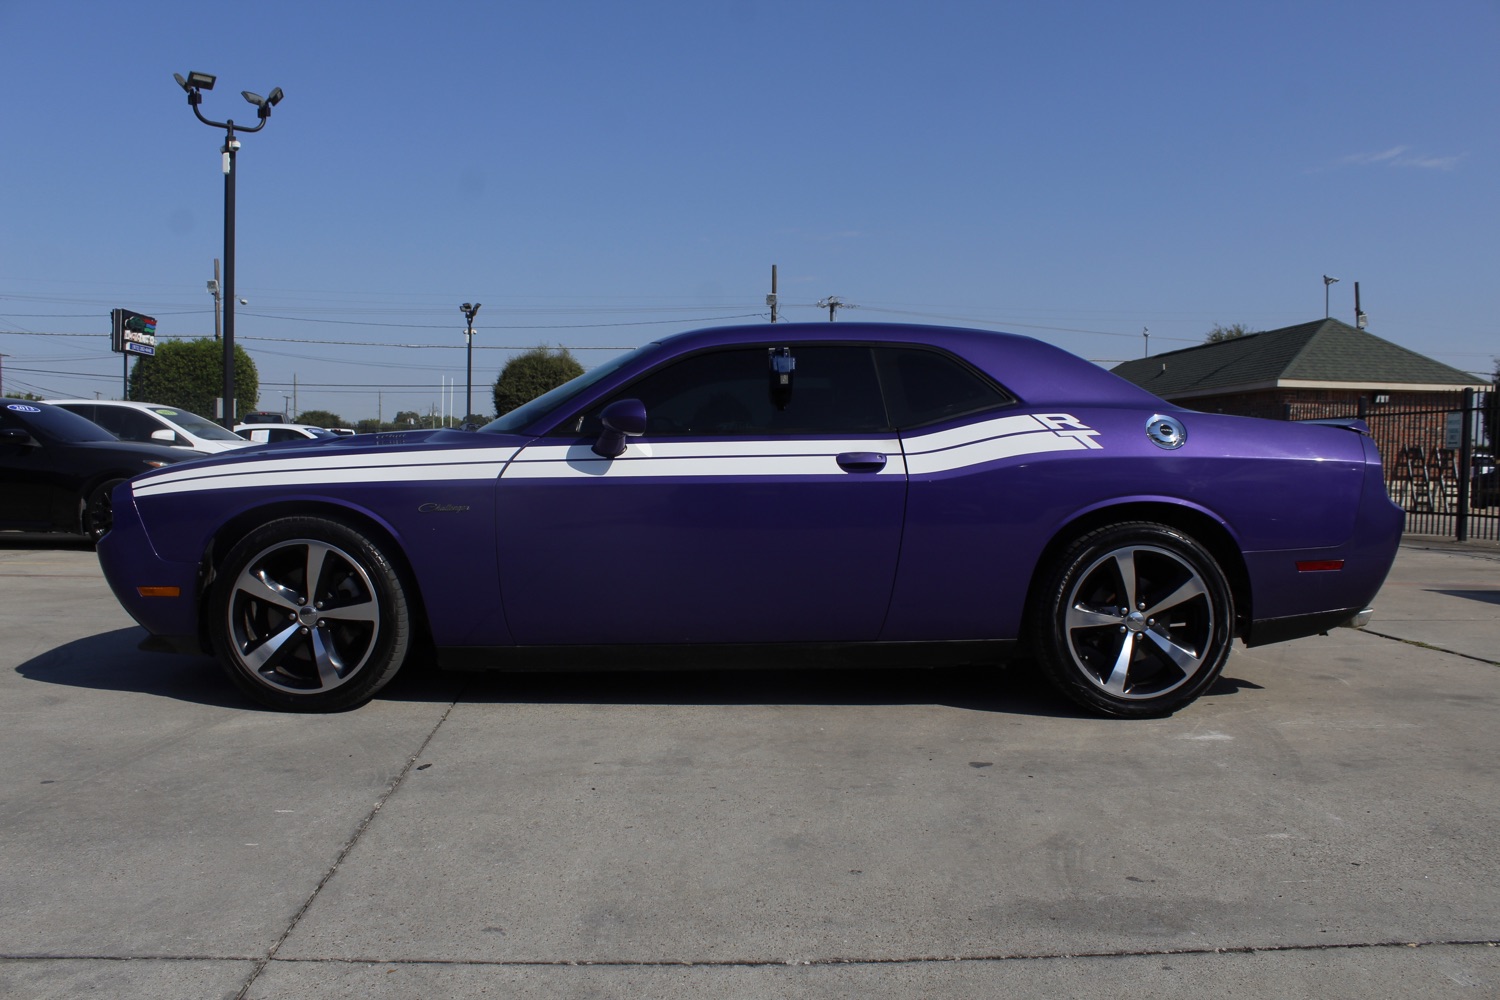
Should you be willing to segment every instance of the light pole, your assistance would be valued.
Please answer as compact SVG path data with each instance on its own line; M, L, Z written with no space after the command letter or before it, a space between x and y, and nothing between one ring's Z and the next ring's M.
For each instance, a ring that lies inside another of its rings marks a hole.
M1325 286L1325 319L1329 318L1329 289L1332 283L1336 283L1340 280L1335 277L1331 277L1325 274L1323 278Z
M480 302L471 304L466 302L459 307L464 314L466 319L467 370L466 389L466 410L464 424L468 423L469 417L472 413L472 339L474 335L473 322L475 316L481 307Z
M224 257L225 273L222 291L223 311L223 406L222 423L231 430L235 423L234 370L233 338L234 330L235 230L235 164L240 142L236 137L236 126L232 118L219 123L204 117L199 109L203 90L211 90L216 82L215 75L191 71L185 80L181 74L173 74L176 81L188 95L188 101L197 119L212 127L225 129L225 141L222 149L222 167L225 178L224 219ZM240 132L256 132L263 128L271 113L271 108L283 99L283 91L278 86L266 97L242 90L242 96L257 108L258 123L253 127L239 127Z

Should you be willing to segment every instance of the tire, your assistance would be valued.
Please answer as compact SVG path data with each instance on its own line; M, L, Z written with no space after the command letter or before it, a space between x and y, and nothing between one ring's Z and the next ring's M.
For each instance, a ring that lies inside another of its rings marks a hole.
M241 691L264 706L287 711L339 711L364 705L398 672L411 647L410 604L403 581L379 546L348 525L320 517L291 517L270 522L249 534L231 549L212 588L208 627L211 643L226 672Z
M1207 549L1176 529L1152 522L1129 522L1092 531L1068 544L1054 569L1045 575L1031 622L1036 653L1044 674L1066 696L1084 708L1103 715L1140 718L1167 715L1194 700L1219 677L1232 645L1233 597L1224 573Z
M122 478L113 478L102 483L89 492L83 500L81 507L80 527L82 532L92 542L97 543L112 525L112 493L115 487L126 480Z

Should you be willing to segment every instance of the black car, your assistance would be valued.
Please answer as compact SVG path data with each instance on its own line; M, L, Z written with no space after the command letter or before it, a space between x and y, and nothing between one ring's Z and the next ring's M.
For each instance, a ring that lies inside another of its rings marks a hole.
M141 473L204 455L200 452L160 445L120 441L114 435L83 417L41 402L0 398L0 530L77 533L96 540L109 529L112 519L111 492L117 484Z

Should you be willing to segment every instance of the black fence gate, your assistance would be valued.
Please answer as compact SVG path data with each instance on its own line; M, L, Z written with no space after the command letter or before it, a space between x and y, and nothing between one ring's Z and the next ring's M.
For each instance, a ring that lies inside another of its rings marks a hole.
M1409 534L1445 536L1461 541L1472 539L1500 540L1500 494L1494 449L1486 443L1495 440L1497 394L1465 390L1453 393L1451 405L1394 408L1361 398L1357 403L1288 403L1287 419L1302 420L1339 417L1358 417L1366 421L1381 452L1388 494L1406 513L1405 531Z

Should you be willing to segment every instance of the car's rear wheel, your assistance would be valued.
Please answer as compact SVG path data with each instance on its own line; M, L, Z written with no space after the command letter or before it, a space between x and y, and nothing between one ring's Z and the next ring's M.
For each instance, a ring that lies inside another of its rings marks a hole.
M361 706L392 678L403 663L410 646L409 602L401 578L379 546L347 524L319 517L289 517L259 527L233 547L219 571L211 603L210 640L234 684L254 700L279 710L333 711Z
M1168 714L1196 699L1220 675L1232 642L1232 595L1226 577L1211 554L1194 539L1168 526L1147 522L1130 522L1095 530L1071 542L1043 581L1032 625L1038 659L1051 682L1077 704L1105 715L1147 717Z
M81 530L91 541L96 542L107 532L112 525L113 514L112 505L112 493L115 487L126 480L119 478L115 478L103 482L90 491L83 500L81 514Z

